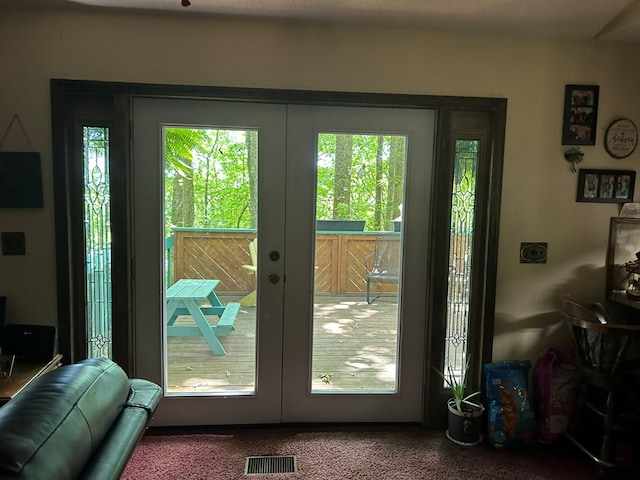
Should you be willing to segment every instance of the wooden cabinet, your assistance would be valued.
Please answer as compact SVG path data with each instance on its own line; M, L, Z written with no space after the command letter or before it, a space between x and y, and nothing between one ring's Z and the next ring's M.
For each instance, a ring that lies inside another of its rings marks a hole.
M17 395L30 383L39 376L57 368L61 364L62 355L58 354L53 359L48 362L37 362L16 360L14 365L13 374L9 377L0 378L0 407Z

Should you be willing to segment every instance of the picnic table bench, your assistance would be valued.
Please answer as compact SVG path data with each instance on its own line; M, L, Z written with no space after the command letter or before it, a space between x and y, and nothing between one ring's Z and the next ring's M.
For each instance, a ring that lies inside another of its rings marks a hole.
M234 323L240 307L239 303L231 301L224 306L214 291L220 281L216 279L181 279L166 290L167 309L166 313L167 323L167 336L198 336L202 335L215 355L225 355L226 353L218 338L226 335L235 328ZM195 322L196 326L174 325L179 315L190 315ZM219 319L216 325L211 325L205 315L217 315ZM207 300L210 305L205 305Z

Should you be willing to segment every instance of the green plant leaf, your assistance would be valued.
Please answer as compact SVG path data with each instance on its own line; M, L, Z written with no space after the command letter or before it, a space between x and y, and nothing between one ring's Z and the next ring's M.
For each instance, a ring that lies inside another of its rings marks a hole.
M451 364L447 368L446 374L443 372L432 366L435 372L438 374L445 384L451 391L457 410L462 411L462 404L476 405L478 404L470 401L473 397L480 395L479 391L470 394L465 396L467 374L470 367L470 360L469 357L462 371L462 375L456 375Z

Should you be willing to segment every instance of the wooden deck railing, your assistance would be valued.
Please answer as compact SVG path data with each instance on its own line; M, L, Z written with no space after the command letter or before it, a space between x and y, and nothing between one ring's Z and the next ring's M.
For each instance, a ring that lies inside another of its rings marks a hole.
M231 294L246 294L254 289L255 279L242 265L251 264L249 252L249 244L255 237L255 231L239 230L222 230L176 229L173 236L173 242L170 252L170 260L171 284L182 278L203 278L220 279L220 284L216 291ZM346 233L328 232L318 233L316 244L316 282L315 289L316 293L335 294L359 294L365 292L365 258L374 251L377 232L350 232ZM394 285L376 285L376 291L394 291Z
M170 273L169 285L183 278L220 279L218 292L230 294L246 294L255 288L255 279L252 273L241 266L250 263L249 244L256 236L255 231L245 230L211 230L188 228L174 229L173 240L166 243L170 253L168 269ZM366 257L374 251L376 237L381 234L391 232L318 232L316 241L315 276L315 293L340 295L349 294L365 294ZM451 244L451 265L453 274L468 276L465 254L469 247L469 235L455 235ZM391 293L396 291L396 284L375 284L375 293Z

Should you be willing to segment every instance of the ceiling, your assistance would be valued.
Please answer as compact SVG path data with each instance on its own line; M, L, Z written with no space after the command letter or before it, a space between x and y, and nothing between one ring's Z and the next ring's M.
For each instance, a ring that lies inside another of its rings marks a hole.
M227 15L370 24L402 25L457 32L520 34L550 37L593 39L604 41L617 41L640 42L640 0L187 0L191 5L184 8L181 4L182 0L0 0L0 9L13 8L99 9L112 8L137 13L153 11L162 11L168 14L193 15Z

